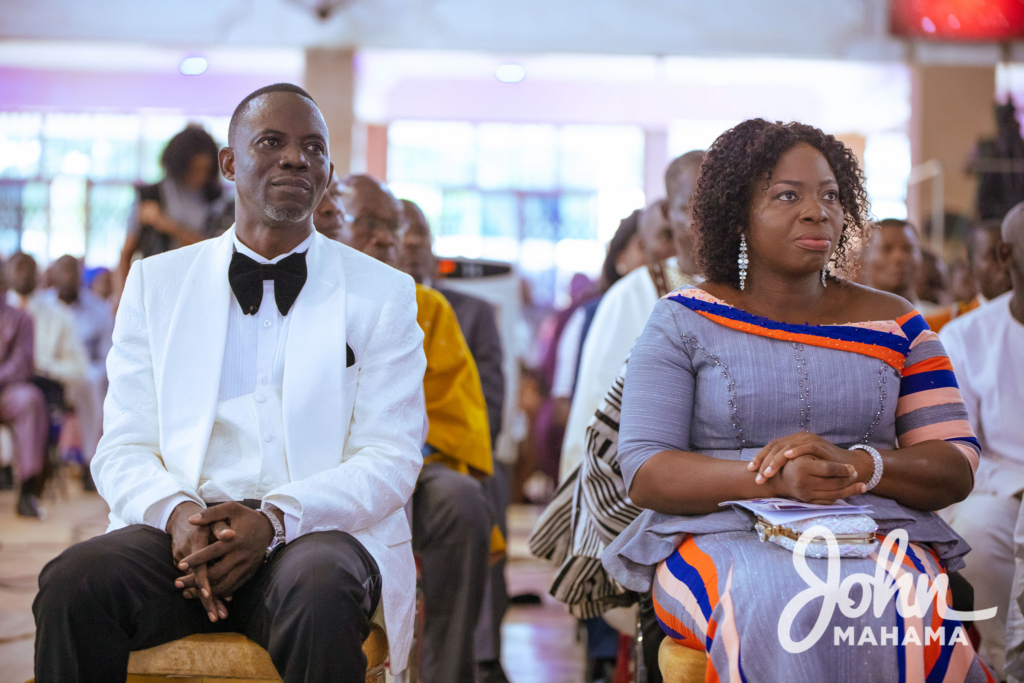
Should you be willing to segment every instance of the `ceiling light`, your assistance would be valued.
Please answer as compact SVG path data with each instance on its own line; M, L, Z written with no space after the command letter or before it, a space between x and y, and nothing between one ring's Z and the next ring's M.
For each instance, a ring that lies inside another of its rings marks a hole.
M499 65L495 70L495 76L500 82L507 83L517 83L523 81L526 75L525 68L519 64L510 63Z
M180 73L187 76L195 76L200 75L206 72L208 68L208 60L204 57L198 56L186 57L180 64L179 69Z

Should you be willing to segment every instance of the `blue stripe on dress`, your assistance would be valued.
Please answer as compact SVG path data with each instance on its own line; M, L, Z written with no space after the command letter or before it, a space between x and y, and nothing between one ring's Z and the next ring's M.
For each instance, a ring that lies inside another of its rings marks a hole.
M961 441L969 444L979 451L979 454L982 449L979 442L977 438L973 437L954 437L945 440L951 442Z
M726 304L710 302L683 295L674 295L667 298L695 311L708 313L769 329L784 331L799 334L808 334L830 339L881 346L900 353L905 356L909 353L911 336L904 338L896 334L849 325L819 325L784 323L750 313ZM927 327L922 318L921 323Z
M917 571L921 574L927 575L927 572L920 559L914 551L911 545L908 544L906 550L906 555L912 562Z
M905 636L905 623L897 608L895 615L898 641L896 649L897 659L898 683L906 683L906 655L905 648L901 645Z
M918 314L902 324L901 328L909 341L913 342L921 333L930 329L927 323L922 316Z
M946 627L952 625L952 630L945 631L945 642L941 647L940 654L933 667L926 677L926 683L942 683L944 679L950 663L955 645L950 643L952 633L956 628L961 626L959 622L943 620L942 627Z
M706 622L710 623L712 615L712 609L703 579L697 570L684 559L679 552L674 552L666 561L666 565L674 577L686 585L694 596L705 618Z
M933 370L903 377L900 384L900 397L927 390L939 388L958 388L954 372L949 370Z
M671 638L677 640L683 640L684 636L673 629L664 622L655 614L657 621L666 634Z

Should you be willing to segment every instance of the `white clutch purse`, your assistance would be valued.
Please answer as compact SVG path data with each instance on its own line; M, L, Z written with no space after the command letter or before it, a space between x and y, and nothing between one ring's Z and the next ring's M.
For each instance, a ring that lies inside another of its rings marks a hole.
M879 543L876 534L878 526L874 519L864 514L842 514L811 517L782 524L772 524L760 515L756 515L755 530L762 542L769 541L793 552L801 533L817 525L825 527L835 536L841 557L850 557L865 558L878 549ZM828 558L828 545L825 539L819 536L806 545L805 556L815 558Z

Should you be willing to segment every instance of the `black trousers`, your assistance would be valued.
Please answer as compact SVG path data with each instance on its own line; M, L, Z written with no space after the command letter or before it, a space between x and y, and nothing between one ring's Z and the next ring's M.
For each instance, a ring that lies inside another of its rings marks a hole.
M369 620L380 599L381 577L375 561L356 539L340 530L305 534L277 551L227 603L228 619L211 624L198 600L186 600L173 582L181 575L173 563L170 535L149 526L134 525L76 544L49 563L40 574L40 590L33 605L37 629L35 647L35 674L37 683L112 683L126 680L129 653L194 634L226 631L242 633L268 650L274 664L286 683L342 682L363 683L367 663L361 647L370 630Z
M421 581L424 598L424 624L422 642L422 680L426 683L473 683L476 679L476 662L474 652L474 633L480 617L488 571L491 530L491 512L483 487L473 477L453 471L439 462L423 466L413 498L413 518L412 539L414 551L420 555Z

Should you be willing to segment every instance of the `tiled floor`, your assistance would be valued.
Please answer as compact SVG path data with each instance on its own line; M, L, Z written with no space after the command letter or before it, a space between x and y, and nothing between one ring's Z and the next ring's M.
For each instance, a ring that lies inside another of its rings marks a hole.
M76 482L69 482L63 495L46 503L49 515L44 522L24 520L13 515L15 498L12 492L0 492L0 683L22 683L32 675L34 625L31 613L31 604L36 591L38 573L46 563L70 544L102 533L106 525L107 508L98 496L81 492ZM552 570L548 564L532 559L526 548L526 539L539 511L528 507L514 507L510 512L510 556L508 579L511 593L533 592L543 596L541 606L519 606L511 608L504 626L503 658L506 670L513 683L578 683L583 680L583 651L575 636L575 622L560 605L547 596Z

